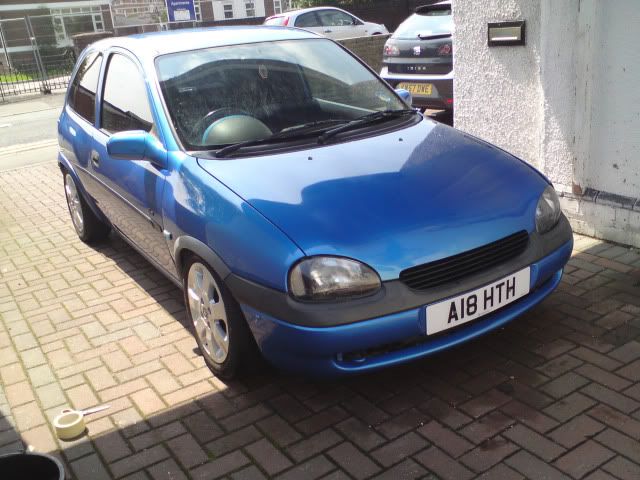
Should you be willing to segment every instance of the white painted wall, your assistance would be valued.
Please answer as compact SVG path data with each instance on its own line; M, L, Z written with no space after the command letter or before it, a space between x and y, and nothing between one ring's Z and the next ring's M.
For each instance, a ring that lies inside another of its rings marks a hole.
M589 149L582 162L582 169L578 171L581 183L596 189L633 197L640 197L640 44L640 2L636 0L618 0L614 2L595 2L595 19L593 36L591 90L591 107Z
M454 43L454 123L456 127L493 143L534 165L549 177L559 191L579 193L592 189L640 199L640 47L640 8L637 0L454 0L453 11L456 28ZM640 202L623 209L609 201L569 196L563 200L576 231L640 246ZM526 20L526 46L487 47L487 22Z
M539 162L539 148L541 132L541 89L539 72L540 26L540 0L457 0L452 3L455 28L454 47L454 122L455 126L501 147L537 166ZM487 47L487 22L526 19L527 47Z

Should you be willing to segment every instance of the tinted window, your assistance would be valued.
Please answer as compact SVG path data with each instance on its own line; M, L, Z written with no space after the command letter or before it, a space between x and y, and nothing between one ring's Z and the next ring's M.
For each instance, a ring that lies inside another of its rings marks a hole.
M131 130L139 130L150 131L153 126L153 119L149 105L145 83L136 65L131 60L121 55L115 54L110 57L105 82L102 106L102 128L110 133Z
M95 53L90 53L82 63L69 89L68 105L76 112L88 121L93 124L95 120L95 100L102 58L101 54Z
M323 10L319 12L320 21L323 26L350 26L354 24L354 19L349 15L343 12L335 10Z
M319 21L315 12L311 12L302 15L297 18L295 24L296 27L305 28L317 27L321 26Z
M417 38L419 34L433 35L442 34L451 34L453 29L453 23L450 6L443 6L438 8L434 7L426 8L426 7L410 17L399 26L393 36L395 38Z

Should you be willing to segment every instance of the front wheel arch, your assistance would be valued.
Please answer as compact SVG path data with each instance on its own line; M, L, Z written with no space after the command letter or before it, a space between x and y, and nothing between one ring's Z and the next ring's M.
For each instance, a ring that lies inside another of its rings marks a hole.
M174 248L174 256L177 272L182 276L185 272L184 270L191 256L195 255L203 259L220 277L224 281L232 271L230 269L220 256L215 253L208 245L193 237L187 236L181 236L175 241Z

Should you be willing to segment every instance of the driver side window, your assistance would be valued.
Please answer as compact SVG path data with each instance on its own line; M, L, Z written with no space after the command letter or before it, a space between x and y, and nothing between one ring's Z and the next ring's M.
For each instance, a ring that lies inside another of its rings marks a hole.
M145 82L137 67L131 60L124 56L116 53L110 57L106 75L101 108L101 128L111 134L123 131L134 130L143 130L149 133L153 127L153 118L149 104Z

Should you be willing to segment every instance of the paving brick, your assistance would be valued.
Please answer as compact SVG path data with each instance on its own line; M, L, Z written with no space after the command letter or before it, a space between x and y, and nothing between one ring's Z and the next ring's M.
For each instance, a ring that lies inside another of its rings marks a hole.
M576 417L552 431L548 434L553 440L567 448L571 448L587 439L592 437L605 428L604 425L583 414Z
M333 429L327 429L311 436L291 446L287 449L287 453L298 462L302 461L325 450L342 441L342 438Z
M429 420L429 416L417 409L413 408L403 412L376 426L376 430L388 439L393 439L422 425Z
M640 443L636 440L625 435L619 433L611 429L607 429L594 437L598 442L603 445L614 450L618 453L626 457L630 460L640 465Z
M513 401L501 407L501 411L540 433L544 433L558 425L558 421L557 421L535 409L518 401Z
M460 460L468 467L477 472L482 472L488 469L508 456L519 448L509 441L499 436L484 440L480 445L461 457Z
M106 468L97 455L93 454L72 462L71 463L71 467L77 479L109 480L111 477Z
M581 392L586 394L598 401L604 403L625 413L630 413L640 408L640 402L634 400L624 395L618 393L601 385L592 383L582 389Z
M366 451L370 450L384 443L386 440L371 427L364 423L356 417L351 417L336 425L337 430L339 430L345 438L349 440L360 448Z
M148 449L127 457L110 465L111 470L116 478L122 477L128 474L144 468L167 458L169 455L166 449L162 445L157 445Z
M477 476L478 480L524 480L525 477L511 468L502 463L500 463L488 470L478 477Z
M472 442L476 444L479 444L494 436L516 422L512 419L499 412L494 411L459 430L459 432Z
M262 439L245 447L246 452L271 476L292 466L292 462L266 439Z
M323 476L335 468L335 465L328 460L324 455L319 455L307 461L300 463L286 472L276 477L279 480L290 480L307 479L312 480Z
M417 432L423 436L433 444L444 450L446 453L454 458L458 457L473 447L473 445L465 439L451 430L443 426L434 420L417 430Z
M329 450L327 453L336 463L351 475L358 479L364 479L380 471L380 467L367 456L358 450L354 445L349 442L344 442Z
M503 432L503 436L525 449L546 461L549 462L564 453L565 449L534 431L522 425L518 424Z
M506 464L525 476L526 478L552 480L570 480L569 476L563 473L554 467L532 455L524 450L521 450L505 460Z
M266 480L267 477L254 465L249 466L244 468L232 474L231 477L234 480Z
M561 422L564 422L590 408L596 404L596 402L590 398L578 392L575 392L570 395L559 400L543 410L543 412Z
M437 448L433 446L416 455L414 458L430 471L434 473L440 478L447 480L463 480L473 478L475 474L459 462L453 459Z
M249 459L240 451L235 451L214 460L193 470L190 471L190 476L195 480L208 480L221 477L244 466L249 463Z
M147 471L153 480L187 480L187 476L185 474L173 459L168 459L148 468Z
M556 398L561 398L580 388L589 383L589 380L573 372L569 372L544 385L541 390Z
M207 444L206 447L209 452L217 457L250 443L262 437L261 433L253 426L251 425L240 430L227 434L216 440Z
M604 470L615 476L616 478L624 480L637 480L640 476L640 465L630 461L623 457L617 456L601 467Z
M564 455L554 462L555 466L575 478L581 478L596 468L610 459L615 455L612 451L593 441L589 440Z
M141 412L145 416L149 416L165 408L165 404L162 400L151 388L146 388L148 389L141 390L131 394L131 398Z
M166 444L174 456L186 470L206 462L208 457L191 434L187 433L185 434L167 441Z

